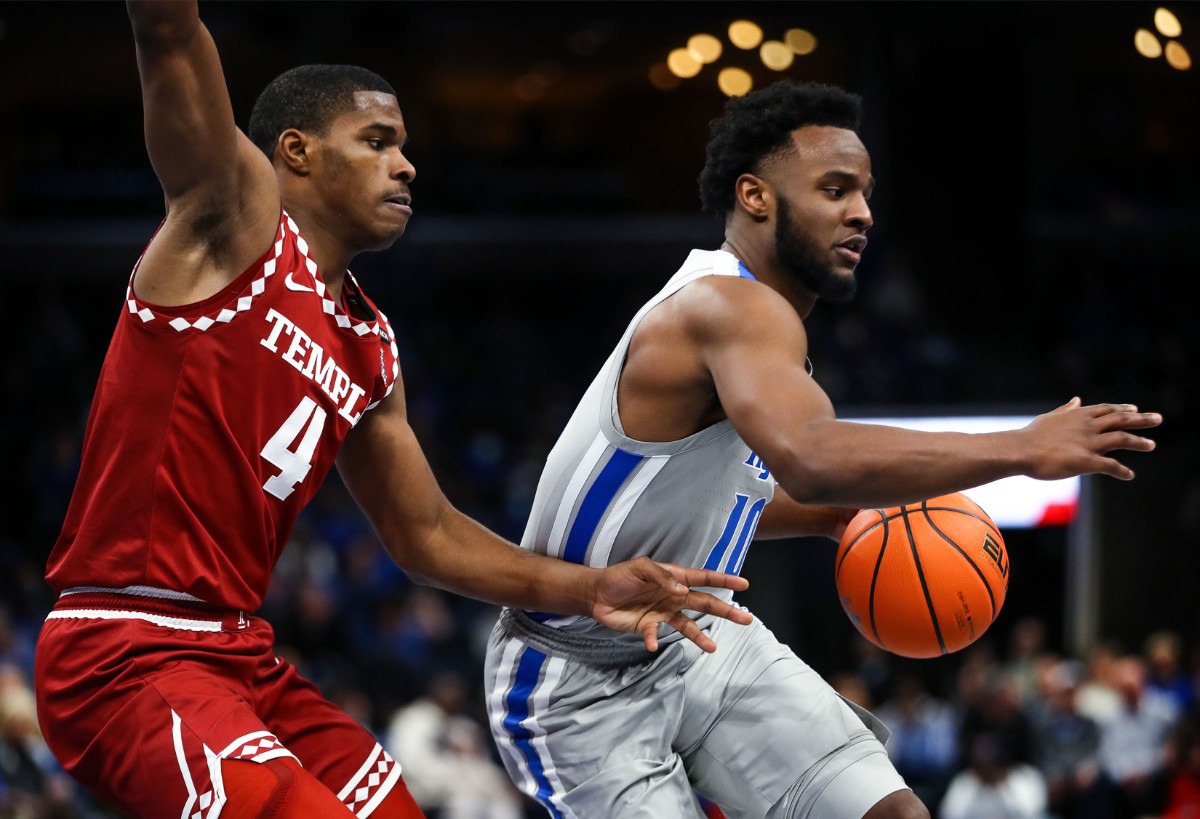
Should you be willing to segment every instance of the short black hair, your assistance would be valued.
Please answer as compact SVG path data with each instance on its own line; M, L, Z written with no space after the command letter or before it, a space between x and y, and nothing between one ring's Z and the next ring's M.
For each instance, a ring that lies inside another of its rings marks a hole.
M817 83L798 83L788 80L781 80L761 89L727 100L723 115L710 123L710 136L706 151L706 163L698 179L702 208L720 214L729 214L734 208L735 182L742 173L758 173L766 159L791 150L791 134L798 128L809 125L832 126L858 132L862 116L861 97L836 87Z
M272 160L279 134L291 127L323 137L336 117L354 109L353 95L360 91L381 92L396 96L394 89L386 80L365 68L349 65L312 64L292 68L272 80L261 93L254 105L249 122L248 137Z

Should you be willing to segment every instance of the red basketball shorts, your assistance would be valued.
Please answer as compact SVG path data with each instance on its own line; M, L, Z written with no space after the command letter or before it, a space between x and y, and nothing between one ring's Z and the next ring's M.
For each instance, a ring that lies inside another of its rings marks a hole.
M44 624L37 648L36 681L39 720L47 743L65 769L104 801L137 817L175 819L217 819L226 800L220 761L238 759L260 762L292 756L359 817L369 817L390 794L410 800L400 778L400 766L363 727L327 700L287 662L273 655L273 631L264 620L190 604L117 594L88 592L64 595ZM422 815L413 804L411 816Z

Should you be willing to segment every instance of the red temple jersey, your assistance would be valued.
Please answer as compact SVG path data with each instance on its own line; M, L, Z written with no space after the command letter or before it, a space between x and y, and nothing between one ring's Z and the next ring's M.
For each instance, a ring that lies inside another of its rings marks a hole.
M392 391L398 374L397 348L389 324L346 273L343 294L363 305L351 316L330 298L304 239L285 211L275 243L254 265L216 296L194 305L165 309L136 299L132 283L103 365L87 425L80 472L61 534L48 561L47 580L56 591L79 587L125 588L143 586L190 595L211 604L253 612L262 603L273 568L301 509L319 488L347 434L364 414Z

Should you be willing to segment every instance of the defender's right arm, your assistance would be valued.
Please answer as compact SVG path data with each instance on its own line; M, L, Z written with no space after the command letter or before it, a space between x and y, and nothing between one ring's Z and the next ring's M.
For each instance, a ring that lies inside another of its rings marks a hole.
M139 297L160 305L189 304L216 293L254 261L273 240L279 214L279 188L270 161L238 130L215 43L199 17L197 3L177 0L126 0L134 35L145 116L144 133L150 160L164 190L168 211L167 219L142 259L134 286Z

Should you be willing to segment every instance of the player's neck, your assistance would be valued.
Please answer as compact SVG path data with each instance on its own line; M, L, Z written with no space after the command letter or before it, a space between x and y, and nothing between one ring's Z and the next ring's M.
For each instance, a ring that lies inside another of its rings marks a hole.
M802 319L807 317L815 304L816 297L804 289L797 286L793 280L782 268L772 246L767 253L756 244L731 233L727 235L721 249L737 257L755 278L773 289L790 303Z
M295 223L308 246L307 256L317 264L322 280L334 301L340 302L343 283L350 260L357 253L340 240L337 234L326 222L318 212L293 199L285 202L285 207Z

